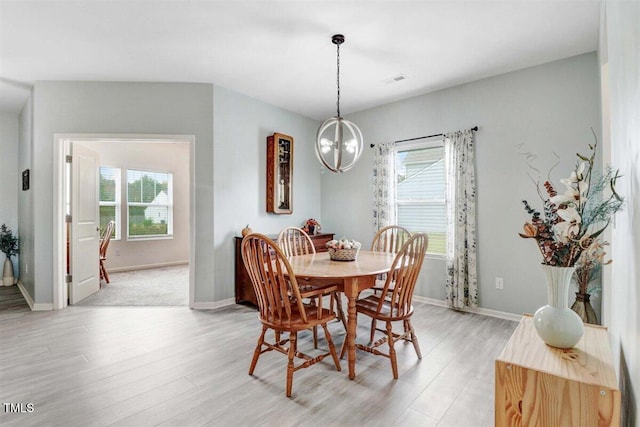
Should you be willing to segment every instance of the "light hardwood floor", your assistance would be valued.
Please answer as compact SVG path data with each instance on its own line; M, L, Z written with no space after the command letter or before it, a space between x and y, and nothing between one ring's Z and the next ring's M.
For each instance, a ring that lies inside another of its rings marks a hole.
M294 374L293 398L285 398L286 357L270 351L261 356L254 377L246 373L260 329L256 311L241 304L210 311L198 311L180 307L75 307L49 312L0 312L0 424L4 426L155 426L242 425L378 426L493 426L494 361L516 326L515 322L459 312L419 303L413 319L424 357L419 362L411 345L398 345L399 380L393 380L388 359L359 351L354 382L348 379L346 359L342 361L343 371L337 372L329 359ZM330 329L337 345L342 343L344 330L339 322L331 322ZM364 317L359 322L358 341L368 339L368 322ZM304 351L312 348L309 333L299 338L299 346ZM24 413L8 413L5 403L23 404Z

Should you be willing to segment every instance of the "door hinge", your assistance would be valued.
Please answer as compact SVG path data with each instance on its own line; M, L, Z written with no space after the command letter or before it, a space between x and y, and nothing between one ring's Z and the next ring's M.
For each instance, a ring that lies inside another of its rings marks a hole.
M72 215L68 214L66 214L65 217L65 222L67 223L71 223L72 221Z
M65 276L65 283L72 283L72 275L68 274L66 275Z
M72 156L70 155L66 155L65 158L66 163L72 163Z

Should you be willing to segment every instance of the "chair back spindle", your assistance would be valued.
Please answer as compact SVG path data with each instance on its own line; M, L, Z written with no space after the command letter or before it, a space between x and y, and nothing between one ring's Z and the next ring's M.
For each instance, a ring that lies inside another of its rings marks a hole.
M406 229L400 226L395 225L391 225L382 228L375 234L371 247L371 251L381 252L398 253L404 244L408 241L412 234Z
M299 255L315 254L316 252L312 240L306 232L300 228L296 227L287 227L282 229L278 237L278 245L287 257Z

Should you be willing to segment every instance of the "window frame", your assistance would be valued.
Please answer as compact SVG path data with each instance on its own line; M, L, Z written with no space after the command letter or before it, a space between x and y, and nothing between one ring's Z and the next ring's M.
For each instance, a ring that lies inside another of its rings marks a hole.
M126 179L125 183L126 187L126 231L128 241L161 240L169 240L173 239L173 173L168 171L152 170L137 168L126 168ZM142 202L129 202L129 172L139 172L142 177L145 173L154 174L167 174L167 204L162 204ZM130 235L130 207L167 207L167 234L134 235Z
M396 144L392 151L393 156L394 174L393 182L394 188L394 194L393 207L397 225L404 226L399 222L398 209L399 206L423 205L430 206L442 206L445 212L444 217L445 224L447 223L446 177L446 154L444 149L445 145L445 140L444 136L439 136L420 141L413 141ZM398 182L397 155L401 152L443 147L443 155L442 159L444 163L445 171L444 181L445 189L441 198L435 199L426 199L408 200L398 201ZM443 253L434 253L429 250L430 246L427 247L426 257L436 259L446 259L447 255L447 242L450 237L445 225L445 246Z
M121 240L122 236L121 235L122 209L122 168L108 165L100 165L98 172L99 180L100 178L102 168L115 170L115 201L113 202L100 200L101 196L100 185L99 188L99 208L104 206L108 207L113 206L115 207L115 219L116 225L114 229L115 234L110 240Z

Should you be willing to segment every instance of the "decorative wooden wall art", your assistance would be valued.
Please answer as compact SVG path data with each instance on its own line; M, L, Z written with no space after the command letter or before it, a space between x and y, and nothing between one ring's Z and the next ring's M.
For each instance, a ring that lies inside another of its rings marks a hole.
M266 211L277 214L291 214L293 211L292 199L293 165L293 137L279 133L275 133L267 138L267 173L266 186L267 190L266 201Z

